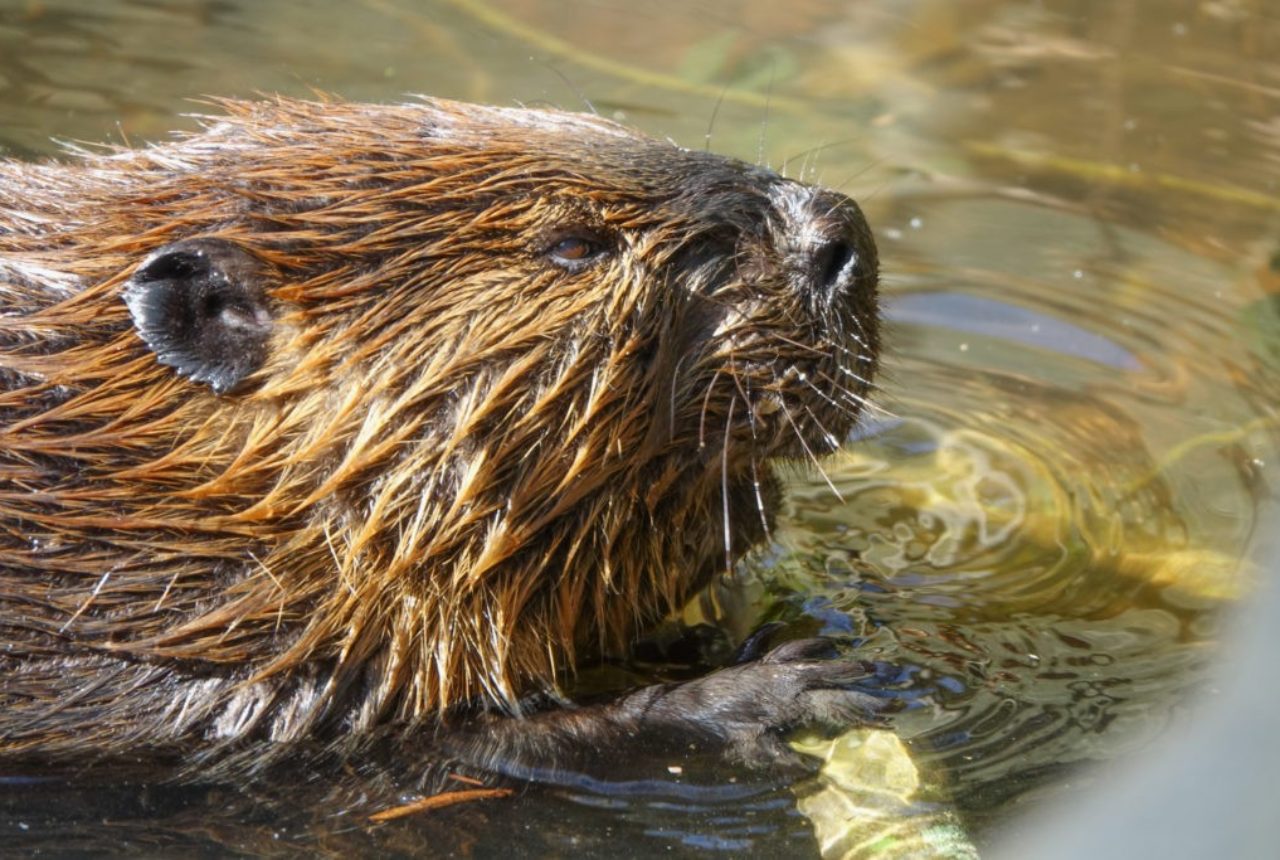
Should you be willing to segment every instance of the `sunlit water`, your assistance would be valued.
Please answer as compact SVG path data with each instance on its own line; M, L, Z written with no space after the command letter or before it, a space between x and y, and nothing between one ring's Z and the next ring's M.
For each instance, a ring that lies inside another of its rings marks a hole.
M705 146L846 190L863 200L881 247L889 347L876 413L821 476L800 473L779 531L703 609L737 637L769 618L860 640L861 656L900 666L901 693L914 704L893 722L926 782L915 812L950 816L979 844L1013 809L1070 792L1079 766L1142 748L1169 727L1223 667L1213 660L1231 606L1249 597L1251 562L1272 548L1259 522L1273 504L1280 355L1280 14L1275 4L1160 2L941 3L731 2L659 3L363 0L349 3L137 2L106 4L0 1L0 148L25 159L56 152L55 139L137 143L185 126L199 96L323 90L358 99L393 100L413 91L485 101L588 106L693 147ZM226 790L153 789L144 775L85 787L0 780L0 841L62 851L102 844L143 851L293 850L560 854L570 851L654 856L693 851L812 854L817 844L793 799L813 787L748 777L532 790L513 800L375 828L308 810L256 806Z

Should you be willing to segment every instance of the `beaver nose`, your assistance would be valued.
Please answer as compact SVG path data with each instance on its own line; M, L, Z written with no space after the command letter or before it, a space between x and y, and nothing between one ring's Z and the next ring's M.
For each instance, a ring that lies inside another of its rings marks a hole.
M826 308L851 296L861 282L875 273L876 265L874 245L869 229L856 203L846 196L829 190L789 184L780 189L778 204L786 222L785 255L787 267L797 288Z
M831 295L842 292L845 287L853 282L858 256L850 240L842 236L838 236L819 243L811 253L810 266L814 280L820 290Z

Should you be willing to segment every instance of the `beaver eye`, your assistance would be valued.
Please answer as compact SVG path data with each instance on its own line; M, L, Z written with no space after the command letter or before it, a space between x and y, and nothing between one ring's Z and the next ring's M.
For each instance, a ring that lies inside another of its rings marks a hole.
M552 263L571 272L581 271L592 263L608 254L608 249L604 241L593 235L573 234L558 237L551 242L545 253Z
M596 253L596 247L589 241L581 238L576 237L561 240L549 251L555 257L566 260L580 260L588 258Z

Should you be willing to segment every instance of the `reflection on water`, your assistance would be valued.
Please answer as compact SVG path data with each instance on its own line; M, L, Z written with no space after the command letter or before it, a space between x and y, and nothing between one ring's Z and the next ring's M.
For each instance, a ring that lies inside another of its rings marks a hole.
M934 792L978 840L1016 803L1068 790L1073 766L1148 745L1212 673L1220 607L1249 595L1249 561L1268 549L1256 525L1273 498L1280 360L1280 63L1280 10L1243 2L906 2L894 4L699 2L376 0L343 3L129 2L114 4L4 0L0 5L0 146L23 158L56 151L51 138L135 143L186 125L192 97L318 90L383 101L416 91L481 100L592 104L657 134L775 165L863 197L881 245L891 342L879 400L884 411L826 474L795 477L792 510L775 538L715 602L718 624L740 636L766 617L864 639L864 654L903 666L902 685L918 702L894 723ZM368 833L359 823L310 817L280 801L239 809L223 790L156 794L141 778L110 790L0 784L2 839L46 833L46 848L122 839L146 850L372 849L412 853L423 845L497 855L519 837L529 853L607 852L623 838L631 855L690 849L808 853L816 848L787 788L766 784L720 796L615 796L570 789L532 790L517 801ZM110 815L137 826L99 829Z

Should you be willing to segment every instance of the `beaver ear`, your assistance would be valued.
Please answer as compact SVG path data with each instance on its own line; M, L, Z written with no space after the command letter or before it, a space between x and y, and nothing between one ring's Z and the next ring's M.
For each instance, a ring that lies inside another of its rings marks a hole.
M168 245L151 254L136 271L124 289L124 299L140 337L156 355L158 361L194 381L208 383L219 395L232 389L265 362L273 321L265 290L265 267L245 250L223 239L192 239Z

